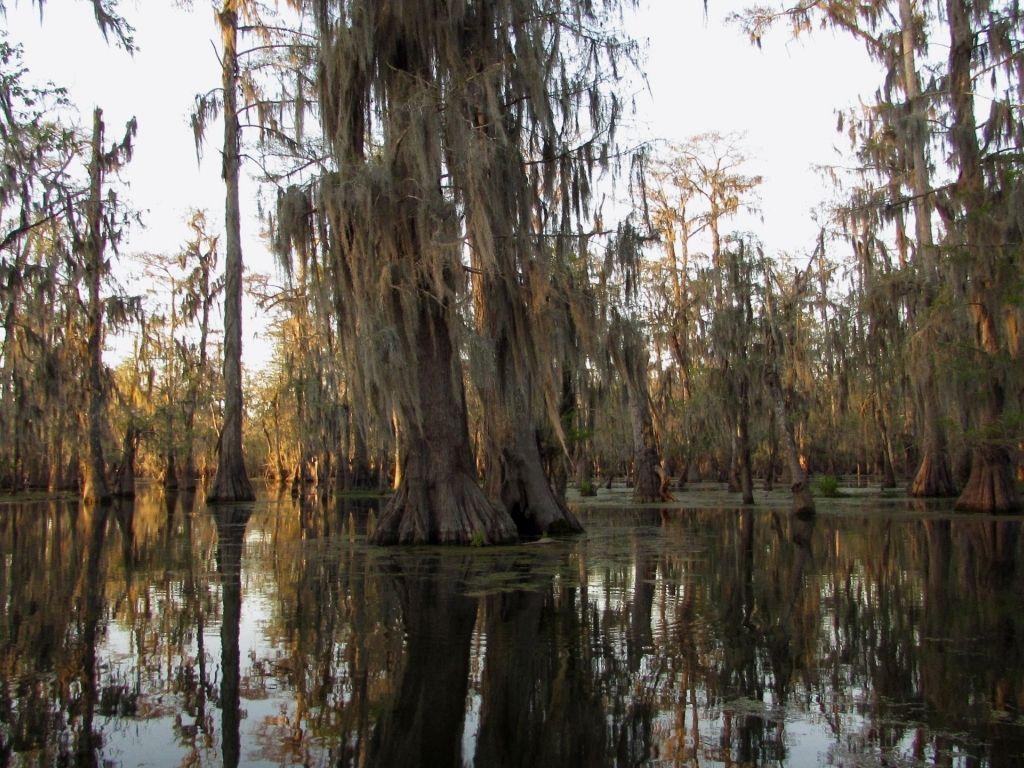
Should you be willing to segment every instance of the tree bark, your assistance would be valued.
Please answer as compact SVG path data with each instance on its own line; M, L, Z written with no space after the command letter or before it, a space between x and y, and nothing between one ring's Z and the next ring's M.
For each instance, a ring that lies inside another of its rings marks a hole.
M738 468L742 503L746 505L754 504L751 453L749 431L749 404L748 385L745 379L741 384L740 399L737 412L737 430Z
M583 528L564 503L564 466L549 475L561 488L553 490L538 444L534 391L538 390L533 369L537 367L530 352L539 342L540 335L553 333L539 311L529 305L536 297L539 260L527 232L513 232L524 221L523 204L531 189L525 175L520 137L498 134L486 111L487 98L482 84L487 60L500 61L505 54L493 48L494 39L491 30L495 21L487 4L481 4L478 22L467 31L467 61L473 61L474 79L470 81L464 113L473 126L472 139L489 150L480 154L484 164L480 173L494 188L485 199L467 195L467 226L478 276L475 280L479 330L493 343L495 372L494 391L497 401L485 408L485 451L499 496L522 535L537 536L547 533L580 533ZM514 121L510 112L507 123ZM504 230L513 227L511 235Z
M374 477L373 471L371 466L365 433L365 426L353 420L351 424L352 450L350 484L352 489L375 489L378 484Z
M814 514L815 506L808 484L807 476L800 461L799 453L785 398L777 372L771 370L766 374L765 379L772 401L777 427L782 438L782 443L790 474L793 513L797 515Z
M122 498L134 498L136 493L135 484L135 468L137 447L139 434L133 423L129 423L123 441L122 459L117 468L114 485L113 495Z
M613 361L623 381L631 415L633 443L633 502L640 503L671 500L671 494L662 486L660 470L660 457L653 422L648 382L648 358L646 348L638 332L630 324L628 320L617 318L613 321L609 346Z
M892 443L891 432L885 412L881 404L881 394L876 387L873 413L880 441L879 454L882 476L881 485L883 489L896 487L896 482L894 460L894 453Z
M556 498L544 470L533 420L525 415L527 406L523 404L517 414L516 406L510 403L507 407L507 413L514 423L510 424L510 440L501 450L501 483L500 498L516 525L520 535L533 536L555 533L580 533L583 529L577 518L568 508ZM526 398L520 391L519 403Z
M958 511L971 512L996 513L1018 512L1022 509L1013 474L1013 465L1009 452L1004 446L996 444L984 445L972 449L971 473L967 483L956 502L955 507Z
M218 444L218 467L207 496L207 503L250 501L256 499L244 462L242 434L243 404L241 359L242 351L242 296L243 262L241 246L239 197L240 143L237 97L238 66L237 59L237 0L226 0L219 15L223 44L222 60L224 135L224 144L222 174L226 188L225 211L225 233L226 237L223 377L225 386L223 423Z
M177 490L179 486L178 476L177 463L174 451L170 450L167 454L165 461L165 465L162 482L164 490Z
M656 444L649 403L644 400L641 393L635 393L629 397L632 417L634 453L634 475L633 502L640 503L671 500L671 494L662 490L659 455Z
M199 358L198 372L194 372L189 387L189 391L185 413L185 431L186 457L181 479L183 490L194 491L198 484L199 473L196 465L195 450L195 416L199 409L199 397L201 383L206 374L208 361L207 345L209 332L211 306L213 299L210 289L210 267L213 250L212 246L207 255L200 254L200 262L201 278L200 282L201 298L200 335L198 344Z
M582 531L582 526L570 510L557 499L545 471L533 417L533 408L530 395L520 383L514 373L508 372L506 376L511 378L490 389L490 395L504 404L500 408L484 408L484 454L487 458L486 489L490 497L499 499L514 522L520 536L535 537L550 533L577 533ZM484 398L489 393L483 389ZM499 369L508 370L499 364Z
M933 238L932 217L933 209L926 149L929 134L916 64L916 22L911 0L899 0L901 39L902 84L906 95L908 128L904 131L911 163L909 180L914 214L916 249L915 266L924 284L919 297L908 310L912 319L929 313L934 302L937 273L937 257ZM910 370L917 400L922 433L922 452L920 464L910 488L910 495L920 497L946 497L955 495L956 487L951 474L945 431L939 413L933 367L929 349L920 349L917 354L920 359Z
M516 540L516 527L508 513L487 499L476 483L474 463L469 438L461 373L449 334L449 304L431 297L421 289L416 330L415 365L417 384L414 400L398 410L402 422L398 437L400 444L401 483L382 511L371 541L380 544L491 544L508 543Z
M923 431L922 452L921 461L910 488L910 495L917 497L949 497L956 494L956 488L951 472L945 431L940 422L940 418L935 400L936 396L934 384L929 376L928 382L917 382L921 404L921 426Z
M946 0L950 36L948 84L954 122L950 137L959 169L956 190L963 207L963 231L968 251L970 276L968 297L980 362L978 374L981 384L976 406L977 420L982 436L973 448L970 474L967 483L956 504L957 509L966 511L997 512L1020 511L1021 501L1015 484L1009 450L1000 440L1001 433L1000 420L1004 414L1006 397L1000 358L1004 353L996 319L1006 310L999 295L999 273L985 260L998 258L1001 251L1009 247L1000 241L1003 229L990 210L996 203L986 188L982 170L982 149L978 140L972 67L977 37L971 26L971 14L976 11L967 0Z
M103 308L100 291L105 268L104 263L105 237L102 230L103 206L102 197L104 128L101 109L95 108L90 168L90 195L87 207L86 273L88 280L88 351L89 367L87 376L88 388L88 458L83 467L82 494L84 501L106 503L112 499L107 480L103 444L103 436L105 429L106 392L103 380Z

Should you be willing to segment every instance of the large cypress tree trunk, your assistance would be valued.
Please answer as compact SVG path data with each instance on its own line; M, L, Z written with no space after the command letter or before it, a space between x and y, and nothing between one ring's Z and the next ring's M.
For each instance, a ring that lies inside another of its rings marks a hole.
M417 386L414 399L400 407L401 427L399 431L401 483L383 510L370 541L381 544L473 544L506 543L516 540L516 528L508 514L486 498L475 479L475 466L470 445L461 373L449 333L451 309L446 301L439 301L421 290L415 338L417 349L408 351L416 361Z
M477 281L477 310L481 331L494 342L495 374L493 383L482 387L481 397L485 402L483 417L483 453L486 458L487 488L491 497L500 499L522 535L536 536L548 533L577 533L583 531L579 521L556 496L545 470L537 435L534 400L522 360L517 361L513 348L516 343L514 327L529 324L521 298L508 288L507 276L487 276ZM506 271L515 269L511 255L499 246L498 262ZM519 334L528 333L520 326Z
M766 373L765 382L771 398L777 426L782 438L782 443L790 475L793 513L798 515L815 513L815 505L809 487L806 473L800 461L799 453L783 390L777 372L770 370Z
M929 373L927 381L917 381L918 397L920 402L921 426L923 433L921 461L910 488L910 495L918 497L948 497L956 494L956 486L951 473L945 431L941 424L936 401L935 386Z
M662 491L661 476L659 472L660 460L656 442L649 400L647 392L631 389L628 396L632 419L634 476L633 501L639 503L671 500L671 494Z
M970 476L954 507L959 511L992 513L1020 511L1022 507L1014 476L1014 466L1008 447L997 438L992 440L984 437L972 448ZM988 371L987 389L984 393L980 419L985 428L997 424L1004 408L1005 394L1002 386L994 372Z
M378 284L361 284L357 289L378 294L377 302L389 305L389 320L400 330L395 342L408 382L394 382L399 485L383 510L371 540L381 544L491 544L515 541L517 528L505 510L488 500L476 482L475 464L469 438L461 365L453 336L457 326L454 303L459 250L448 244L456 239L451 210L440 189L442 166L440 127L433 114L422 115L419 106L435 103L436 73L431 50L419 37L420 31L382 10L375 33L381 37L390 105L385 117L383 158L377 209L388 222L372 242L363 242L363 251L349 253L350 270L361 270L360 281L378 280L376 269L364 270L381 250L391 259L388 287L381 296ZM335 229L348 232L350 224Z
M1001 512L1019 511L1022 504L1015 484L1009 451L1001 439L1003 431L1000 426L1006 400L1001 358L1004 353L997 320L1006 308L999 295L1001 278L1000 267L992 265L1010 245L1001 241L1006 230L991 211L997 204L986 188L982 170L982 154L977 131L972 66L977 37L971 26L971 14L975 12L968 0L946 0L950 39L949 62L949 86L954 125L950 138L959 168L956 187L963 209L963 224L970 275L968 296L978 351L980 386L977 401L977 422L982 435L972 450L970 477L955 506L962 511Z
M88 387L88 456L83 468L82 494L85 501L105 503L112 499L106 477L106 465L103 448L103 440L106 400L103 379L103 308L100 292L104 270L104 236L102 230L103 205L102 196L104 126L102 120L102 109L95 108L90 169L90 196L87 206L86 272L88 280L88 339L87 344L89 365L87 377Z
M467 230L475 271L477 321L482 333L493 343L496 373L492 391L495 401L485 405L485 448L492 485L522 534L531 536L551 532L580 532L583 528L555 493L547 475L538 444L535 390L539 391L535 354L552 353L541 336L552 337L551 322L533 305L538 290L550 290L549 285L533 285L543 272L541 248L528 226L535 191L525 173L523 125L516 115L516 103L498 108L500 119L495 119L494 108L488 102L487 83L492 71L504 69L506 55L493 31L498 20L490 3L479 3L463 20L462 46L467 70L462 106L466 119L450 129L452 144L468 140L478 161L473 169L464 169ZM468 125L473 128L463 135L458 127Z
M222 174L226 189L225 216L226 239L224 320L225 324L223 374L225 388L223 422L218 445L218 464L215 476L207 495L207 503L249 501L256 498L245 468L242 438L243 403L241 361L242 347L242 290L243 264L241 247L239 198L240 144L237 97L237 0L226 0L219 15L224 49L222 55L224 135L224 145Z
M616 318L612 323L609 341L609 348L614 364L623 380L631 416L633 441L633 501L639 503L671 500L671 494L661 486L660 457L653 422L648 382L648 354L643 340L627 319Z
M573 513L557 499L545 473L528 395L520 386L512 385L512 392L505 392L505 406L499 418L505 420L504 429L496 428L496 434L487 434L488 439L499 437L502 441L499 453L500 498L522 535L533 536L549 533L579 533L583 528Z
M130 422L126 430L123 442L122 458L115 475L113 495L122 498L134 498L136 493L135 482L135 470L137 447L139 435L134 423Z
M909 311L912 318L930 313L935 300L937 273L937 258L933 239L932 220L933 209L928 166L925 150L929 132L927 127L915 57L915 20L911 0L899 0L903 73L903 85L907 100L909 130L906 137L911 163L910 183L914 213L917 269L924 282L919 298L920 307L912 306ZM955 495L956 488L950 468L946 436L938 407L936 386L930 350L922 349L916 353L922 359L910 370L916 392L922 437L921 461L910 488L910 494L919 497L946 497Z

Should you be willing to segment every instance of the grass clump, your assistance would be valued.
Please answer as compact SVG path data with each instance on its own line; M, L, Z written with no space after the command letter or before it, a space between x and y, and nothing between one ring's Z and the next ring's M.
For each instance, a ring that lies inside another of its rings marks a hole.
M839 482L838 478L832 475L824 475L816 478L812 484L812 488L815 495L826 498L837 498L844 495L839 489Z

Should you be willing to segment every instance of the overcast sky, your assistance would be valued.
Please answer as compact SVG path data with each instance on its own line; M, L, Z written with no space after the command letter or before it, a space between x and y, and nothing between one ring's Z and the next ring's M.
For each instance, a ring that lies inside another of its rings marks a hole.
M794 42L784 30L767 37L761 50L749 44L741 32L722 20L745 2L710 2L707 19L701 2L682 0L644 0L633 30L645 45L649 93L639 94L636 132L639 136L680 141L703 131L746 131L751 172L765 176L761 192L764 223L757 226L769 252L810 249L817 231L809 211L829 192L812 166L837 162L846 140L835 131L836 112L875 90L879 74L855 42L823 31ZM135 228L123 250L175 252L186 238L185 216L191 208L208 208L213 222L223 221L223 190L219 178L219 127L213 127L203 163L198 166L188 116L195 94L218 86L220 74L213 41L217 39L213 9L203 0L190 12L177 8L168 0L121 0L122 11L136 27L138 51L133 58L104 42L92 19L90 5L80 0L49 0L42 25L30 0L8 0L7 30L10 41L23 44L31 81L49 80L67 87L87 126L93 106L102 106L109 136L119 135L130 116L139 118L135 157L124 173L133 203L143 211L145 228ZM246 267L271 274L274 269L253 214L244 225ZM249 365L261 365L269 355L257 317L251 312L246 328L246 357ZM242 194L252 200L255 188L251 182Z

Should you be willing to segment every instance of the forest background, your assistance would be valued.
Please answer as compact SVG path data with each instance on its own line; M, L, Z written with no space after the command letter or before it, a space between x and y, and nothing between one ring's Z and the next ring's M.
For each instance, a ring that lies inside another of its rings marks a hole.
M592 474L630 476L641 500L653 500L697 478L722 479L750 500L753 475L804 485L806 472L861 475L888 487L903 478L917 495L960 496L964 507L995 510L1019 507L1014 478L1020 467L1019 323L1021 264L1019 205L1021 49L1014 8L975 4L966 11L966 31L953 25L957 3L920 7L905 3L812 5L774 18L744 9L651 4L608 28L606 42L632 34L650 45L634 73L608 79L629 105L619 127L619 149L645 149L643 183L598 187L615 200L590 219L598 249L619 254L635 230L637 254L589 273L600 286L588 328L596 340L528 410L535 413L545 475L559 497L572 474L583 492L593 490ZM102 106L111 127L138 117L132 161L111 174L129 219L106 278L108 319L102 381L78 388L67 372L87 369L88 345L58 350L52 340L88 336L87 266L59 279L40 255L59 238L21 238L5 247L4 485L13 489L83 487L93 391L105 391L102 437L117 476L129 467L173 485L213 475L222 422L219 252L223 201L215 110L206 113L204 161L198 164L188 117L220 76L218 22L205 8L118 8L135 27L132 57L95 31L90 3L50 3L45 10L26 2L7 6L8 44L24 43L24 83L70 85L65 112ZM329 342L311 264L287 261L281 242L281 146L264 140L275 113L272 95L244 89L243 97L267 100L253 111L242 192L247 268L245 453L253 470L298 484L391 487L401 482L403 422L397 405L364 404ZM468 424L479 475L499 475L491 497L508 495L507 461L487 456L487 427L470 341L465 342ZM53 315L25 330L11 319L29 295L18 290L35 273L51 292ZM956 99L955 76L970 84L970 105ZM962 62L953 57L958 32L972 42ZM60 281L80 305L62 308L57 298ZM5 198L4 224L22 212ZM656 468L657 481L641 482L644 463Z

